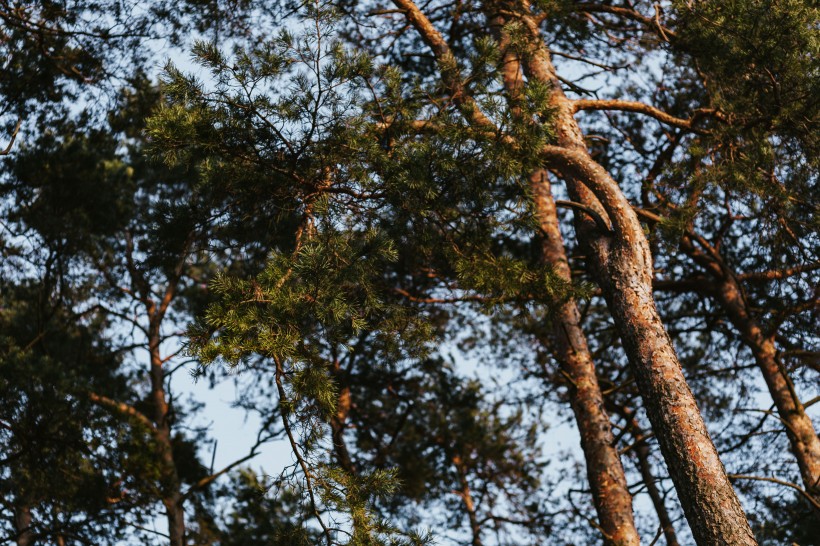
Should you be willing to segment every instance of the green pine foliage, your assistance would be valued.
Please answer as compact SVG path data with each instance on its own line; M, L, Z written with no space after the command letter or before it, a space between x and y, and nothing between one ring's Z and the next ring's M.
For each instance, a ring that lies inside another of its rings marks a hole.
M550 87L525 76L522 99L511 105L500 76L502 58L488 2L420 2L454 53L438 65L401 13L374 2L96 1L82 4L58 1L0 7L0 51L6 59L0 82L0 125L8 136L20 120L22 129L0 171L0 252L0 480L3 540L19 536L15 514L30 511L35 543L158 541L146 533L175 489L183 495L190 544L531 544L594 543L600 540L580 462L545 459L549 427L568 420L569 385L552 356L553 308L571 296L579 302L585 331L633 490L642 534L655 537L657 519L643 508L647 479L638 463L634 425L617 410L629 410L644 427L641 401L606 305L593 284L567 210L558 212L574 281L562 281L545 262L527 176L541 166L540 149L556 142ZM818 120L818 9L801 0L580 2L549 0L532 4L570 98L612 98L649 103L685 122L672 124L625 111L576 112L594 159L610 172L641 215L653 247L658 305L696 395L730 471L765 473L799 481L779 424L760 419L761 382L744 340L717 301L703 262L711 260L741 284L745 305L778 347L778 358L802 394L816 384L816 311ZM214 384L227 375L246 387L236 404L262 418L260 440L285 439L294 463L271 478L249 468L217 478L201 460L210 454L206 431L188 428L203 414L197 402L185 404L170 390L172 371L188 366ZM817 522L806 504L753 481L739 486L761 542L810 541ZM161 462L142 349L152 320L161 321L162 348L183 342L184 355L169 354L163 373L175 481ZM475 130L441 76L455 74L498 131ZM167 62L157 85L144 72L156 62L157 37L190 52L194 67ZM503 27L514 51L524 52L526 29L516 20ZM650 467L665 494L671 488L650 434ZM665 496L683 544L688 540L674 495ZM155 320L146 314L167 296L168 313ZM123 404L118 411L91 398L92 393ZM557 199L565 190L555 173L549 173ZM754 273L801 268L782 277ZM507 16L521 7L504 2Z
M248 469L238 472L226 487L226 495L236 499L226 518L227 522L219 537L220 543L226 546L249 546L262 543L272 546L308 546L319 543L320 538L315 531L309 528L309 523L304 518L306 508L302 505L302 496L296 490L276 488L267 476L258 476Z
M33 520L32 537L43 542L55 540L57 536L73 535L83 540L107 544L124 537L129 523L143 523L151 517L152 483L157 477L157 465L144 455L151 442L150 431L142 424L112 413L94 402L92 396L97 395L126 400L134 394L128 389L128 377L122 375L120 358L104 339L105 317L99 313L73 314L51 299L45 286L30 284L16 286L4 282L0 316L0 414L3 462L0 472L3 511L2 528L4 540L14 536L14 516L28 510Z

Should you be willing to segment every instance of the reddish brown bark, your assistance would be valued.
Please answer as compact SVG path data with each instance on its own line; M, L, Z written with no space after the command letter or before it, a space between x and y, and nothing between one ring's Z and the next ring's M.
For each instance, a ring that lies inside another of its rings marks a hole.
M637 384L688 521L698 544L755 544L750 528L703 421L693 396L686 382L669 339L659 318L649 292L650 278L636 280L633 265L605 256L605 261L598 257L597 275L606 295L635 375Z
M129 234L127 242L126 264L132 283L134 297L143 304L148 322L147 335L149 358L149 375L151 387L150 397L152 413L151 418L154 423L154 438L158 446L157 456L160 464L160 488L161 500L166 511L170 546L185 546L186 540L184 505L184 498L173 454L171 413L167 398L165 383L166 376L161 351L161 331L162 323L173 300L184 268L191 239L189 238L160 299L155 301L151 287L144 273L138 267L134 259L133 242Z
M568 380L570 402L580 434L588 478L599 523L606 544L628 546L640 544L640 537L635 526L632 508L632 497L629 492L623 467L616 448L610 420L604 406L603 396L597 378L593 360L581 324L581 316L574 298L569 297L556 300L551 310L552 330L552 353ZM556 207L546 170L540 169L530 174L529 183L536 215L543 238L541 251L543 263L550 265L557 276L569 286L573 282L557 214ZM521 123L519 105L523 83L520 58L508 45L509 39L503 29L505 22L503 15L497 15L494 20L504 53L502 74L513 112Z
M471 546L482 546L481 533L481 526L477 517L477 513L471 490L467 477L467 470L460 455L457 454L452 457L452 461L456 469L460 488L456 493L461 497L468 519L472 535Z
M604 294L631 364L637 385L697 544L708 545L757 544L683 374L671 341L658 314L652 294L652 261L647 240L637 216L616 182L589 155L581 131L574 119L575 107L562 91L546 47L533 20L524 15L520 20L531 35L526 64L529 76L553 86L552 104L559 146L548 146L544 153L547 163L561 172L574 199L605 214L612 225L613 234L604 234L586 218L579 222L579 237L589 250L591 269Z
M640 538L635 526L632 508L632 497L629 492L622 464L615 446L610 419L604 408L604 400L597 378L594 365L581 324L580 314L575 299L569 298L556 304L552 312L554 347L554 354L570 383L570 401L581 438L588 478L600 526L605 536L605 543L615 545L639 545ZM542 250L545 262L550 264L562 281L571 282L571 274L559 225L555 206L545 170L533 173L530 180L540 227L544 236Z
M160 343L159 322L154 314L149 327L149 339L151 394L154 413L153 418L155 426L155 437L160 450L162 501L165 508L171 546L185 546L185 534L184 501L173 455L172 437L169 406L167 402L164 384L165 377L162 360L160 354Z
M616 184L603 169L592 160L580 142L574 138L579 132L570 114L568 100L559 96L554 104L567 113L559 117L562 147L548 151L548 157L561 171L574 198L591 207L602 208L612 223L614 235L603 234L588 222L580 221L579 236L588 248L593 273L602 289L619 332L649 417L697 544L708 545L757 544L686 381L669 337L664 328L652 297L652 262L646 238L634 212Z
M700 238L699 243L704 252L695 247L691 235L686 235L681 242L681 248L713 278L715 286L711 292L741 336L744 343L751 351L767 385L781 421L785 426L791 449L795 456L806 491L814 498L820 500L820 441L811 420L796 393L792 382L787 372L778 360L774 334L765 334L750 309L737 276L726 264L715 247Z
M339 363L335 362L332 369L334 375L337 379L337 383L339 387L339 393L337 399L336 412L330 419L330 423L333 445L337 460L342 469L352 475L356 475L357 471L349 452L344 436L347 421L352 405L351 391L349 383L345 377L345 373L340 367Z
M806 490L814 497L820 501L820 439L816 433L812 422L795 392L792 382L786 371L777 359L777 350L772 336L766 336L748 311L738 285L733 279L720 284L719 298L733 323L752 352L759 367L778 411L778 415L785 426L792 450L797 461Z
M530 39L525 56L528 76L553 87L552 105L558 145L544 147L540 158L561 174L577 201L604 214L612 224L612 233L601 233L584 221L580 222L579 237L590 250L590 265L601 287L618 328L649 417L696 541L703 545L756 545L748 523L687 384L670 339L661 322L652 294L652 261L647 240L635 212L615 181L588 153L582 134L573 117L575 108L563 93L535 21L529 15L529 3L522 1L514 7L515 15ZM495 131L495 126L466 93L454 58L445 40L412 0L393 0L435 54L443 81L467 120L479 131Z

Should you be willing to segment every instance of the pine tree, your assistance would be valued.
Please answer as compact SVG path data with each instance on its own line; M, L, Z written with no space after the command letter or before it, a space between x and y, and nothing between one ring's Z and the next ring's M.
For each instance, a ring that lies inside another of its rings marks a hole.
M14 450L0 465L9 504L4 528L17 542L130 539L139 532L114 533L122 524L144 525L162 504L172 545L255 543L418 544L436 539L465 544L576 543L634 544L663 535L667 543L746 544L810 537L818 512L818 438L809 414L816 382L817 166L817 8L798 0L737 2L392 2L233 2L135 3L105 0L80 7L61 2L0 8L10 78L0 77L3 121L11 142L3 165L3 354L2 433ZM232 481L221 481L234 466L209 471L200 461L205 436L182 433L187 411L169 394L171 330L191 320L186 347L200 377L219 378L222 365L253 383L239 402L264 420L255 447L275 435L287 441L294 463L268 479L246 470ZM195 33L196 76L168 63L159 90L143 75L123 77L122 63L151 64L155 36L186 48ZM542 455L552 425L573 421L583 449L577 472ZM130 379L132 344L146 348L145 391ZM110 100L76 113L67 103L94 96ZM53 476L68 472L72 478L58 491ZM122 339L123 324L143 333Z

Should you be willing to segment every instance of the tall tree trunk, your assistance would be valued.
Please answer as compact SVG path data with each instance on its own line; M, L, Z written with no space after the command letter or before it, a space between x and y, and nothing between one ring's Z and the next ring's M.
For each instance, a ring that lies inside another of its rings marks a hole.
M482 546L481 533L481 526L478 520L476 509L467 477L467 471L460 455L456 454L452 456L452 461L456 469L460 488L456 493L461 497L465 510L467 514L472 536L471 546Z
M779 418L784 425L807 492L820 501L820 441L812 423L796 393L792 381L778 359L773 335L766 335L750 310L742 288L736 275L724 262L717 249L700 239L700 243L705 253L695 248L692 236L686 235L682 241L681 248L715 280L716 286L712 292L718 303L724 310L746 346L750 349L767 385L770 394L777 409Z
M628 489L625 473L615 445L610 419L604 407L604 401L587 341L581 326L581 318L575 298L562 298L555 301L551 311L552 333L552 353L569 381L570 402L580 434L587 474L600 527L607 545L635 546L640 544L640 537L635 526L632 508L632 497ZM543 168L530 173L529 183L536 215L543 238L541 252L543 262L551 266L555 274L569 286L573 283L548 174ZM506 21L503 15L490 14L503 51L503 79L514 114L520 123L526 123L521 114L520 104L523 87L523 75L519 56L510 45L510 39L503 27Z
M552 109L559 145L545 145L539 157L549 166L561 172L572 194L589 209L597 208L613 225L613 233L603 233L585 221L580 222L579 238L589 248L592 270L603 291L633 369L637 384L697 544L713 546L757 544L684 377L671 341L661 322L652 294L652 263L648 242L635 212L615 181L589 155L581 132L573 116L574 104L564 95L528 3L522 0L511 8L505 3L503 7L517 18L529 43L525 45L525 66L529 76L552 87ZM450 47L428 18L412 0L393 0L409 22L419 33L436 57L441 78L466 119L479 131L498 131L496 127L467 92Z
M148 277L137 265L134 258L134 242L129 232L126 237L127 247L126 264L135 292L135 298L144 305L148 322L147 338L150 361L151 403L153 411L152 419L155 425L155 439L159 446L159 461L161 465L161 499L166 511L170 541L170 546L184 546L186 541L185 531L184 498L173 452L171 415L165 388L165 376L161 348L161 325L174 298L185 267L187 257L193 243L194 233L188 235L173 272L168 278L164 292L159 300L155 301Z
M561 173L573 198L608 219L612 227L612 233L603 233L598 225L586 218L579 221L579 238L588 249L592 272L601 287L633 369L637 385L697 544L707 546L756 544L753 534L686 381L670 338L665 330L654 302L652 291L653 264L646 236L636 214L618 185L588 153L581 130L574 119L574 105L564 94L535 21L525 14L521 16L522 25L529 33L530 44L526 64L529 76L551 86L553 90L552 103L558 146L547 146L544 158ZM529 10L523 1L522 8Z
M616 240L613 245L592 245L598 280L602 287L631 363L639 390L685 513L697 543L703 545L756 544L753 535L683 374L670 340L663 327L651 296L650 276L637 270L634 262L620 254Z
M552 311L554 355L570 382L570 402L580 434L589 482L600 525L607 545L639 545L640 538L635 526L632 508L632 497L629 491L623 467L616 448L610 420L604 408L604 399L598 382L594 365L581 324L580 312L574 299L568 298L557 304ZM556 207L545 171L536 171L530 178L538 219L544 238L542 250L545 262L551 265L555 273L567 283L571 282L571 274L557 217Z
M332 371L337 383L339 390L337 398L336 413L330 417L330 423L333 445L337 461L343 470L353 476L357 475L357 470L349 451L344 436L347 422L352 405L350 382L346 372L342 370L337 360L332 366Z
M797 460L806 491L820 501L820 441L812 423L796 393L792 381L777 359L777 350L771 336L765 336L760 327L748 312L737 283L733 281L720 283L719 298L734 325L739 331L743 339L751 350L760 369L787 433L792 450Z
M16 546L31 546L34 542L34 534L31 528L32 524L32 517L31 510L27 503L19 503L15 508L14 517L14 521L16 536Z
M173 455L172 436L170 417L170 410L167 400L164 382L165 378L160 350L160 325L157 315L152 314L149 327L149 340L151 392L154 413L153 417L156 428L155 438L160 447L160 456L162 484L162 502L165 508L168 525L168 532L170 539L170 546L185 546L185 530L184 501Z

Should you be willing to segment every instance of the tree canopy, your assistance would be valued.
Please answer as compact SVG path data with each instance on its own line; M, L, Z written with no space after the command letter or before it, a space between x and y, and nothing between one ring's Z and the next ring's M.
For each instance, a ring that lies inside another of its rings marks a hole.
M820 533L820 439L818 435L818 219L820 41L817 6L803 0L627 1L198 1L131 0L0 2L0 136L0 251L0 479L2 540L21 546L48 544L290 545L462 544L474 546L525 544L816 544ZM234 406L256 416L242 455L220 468L212 463L219 436L197 424L215 411L207 390L234 382ZM271 443L293 463L281 469L261 455Z

